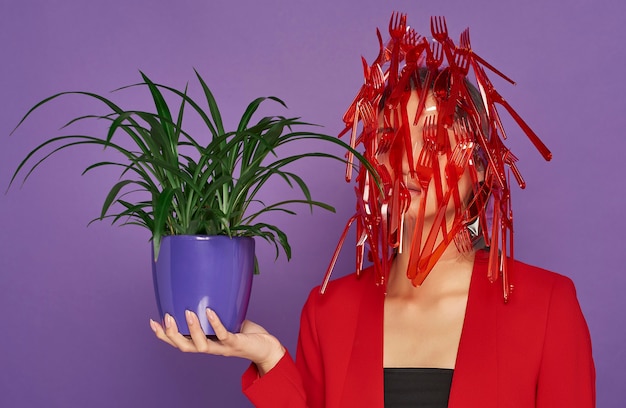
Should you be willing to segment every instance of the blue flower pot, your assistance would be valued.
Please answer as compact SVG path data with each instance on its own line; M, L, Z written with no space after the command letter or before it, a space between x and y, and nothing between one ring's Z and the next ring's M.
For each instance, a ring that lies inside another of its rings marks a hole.
M245 318L250 297L254 265L255 242L252 237L198 236L175 235L163 237L158 258L155 263L153 255L152 260L153 278L156 298L161 320L167 312L174 317L181 335L190 335L185 318L185 310L193 311L198 315L202 327L207 337L213 337L215 334L206 317L206 307L213 309L219 317L227 330L238 333Z

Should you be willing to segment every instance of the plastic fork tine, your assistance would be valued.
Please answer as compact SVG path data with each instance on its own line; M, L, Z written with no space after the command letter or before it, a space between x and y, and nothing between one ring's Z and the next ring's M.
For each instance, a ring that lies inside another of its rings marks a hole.
M455 147L452 152L450 160L450 164L452 164L457 172L459 167L462 162L463 152L465 148L464 144L464 140L461 138L456 138L459 131L457 126L453 126L453 130L455 137L457 140Z
M431 34L436 38L441 32L440 17L438 16L431 16L430 23Z
M433 140L436 140L436 135L437 129L436 119L434 115L428 115L425 119L423 130L423 147L418 158L418 166L426 167L430 168L432 163L431 146Z
M462 48L466 49L470 49L469 32L469 28L465 28L460 35L460 39L459 44Z
M446 22L445 17L441 16L440 16L442 23L442 30L446 35L446 36L448 35L448 31Z
M467 140L466 133L468 131L467 120L466 118L461 118L461 119L455 122L453 128L453 132L455 139L456 144L460 144Z
M467 49L463 49L461 48L456 50L455 57L455 64L456 68L460 70L463 75L467 75L469 69L470 61Z
M364 101L360 106L360 110L361 120L363 124L364 128L371 127L373 123L375 123L376 119L373 107L369 101Z
M392 145L392 143L395 138L395 134L391 134L386 131L387 132L383 133L380 137L379 144L377 148L376 153L378 155L387 153L390 149Z
M397 26L399 14L397 11L393 11L392 14L389 24L389 31L390 35L393 35L393 32L396 26Z
M413 47L417 45L420 37L417 33L413 28L410 28L410 29L406 31L406 33L404 37L404 42L405 44Z
M432 61L431 63L435 69L439 67L443 61L443 52L442 45L438 42L434 42L433 45L432 49L433 53Z
M384 75L381 67L378 63L374 63L376 64L373 64L370 70L373 89L378 90L382 89L384 86L384 82L385 80Z
M422 37L412 28L408 28L407 32L404 38L403 50L405 54L406 58L406 64L410 66L414 66L417 62L419 57L424 50L424 46L421 42Z
M469 28L467 28L461 32L460 39L460 43L461 47L467 49L467 50L471 50L471 44L470 37Z
M445 17L441 16L431 16L431 32L434 38L439 42L443 44L449 42L448 31Z
M397 40L401 39L405 35L406 27L406 14L397 12L393 12L392 17L390 21L389 28L390 35Z
M474 143L472 139L469 135L471 131L471 129L465 117L459 121L454 123L453 130L454 138L455 136L456 145L451 155L450 162L454 167L458 175L462 174L469 159L474 149Z
M469 253L473 248L473 246L469 232L467 228L463 227L454 237L454 242L459 252L464 253Z
M523 189L527 186L524 179L520 172L515 163L519 159L513 155L511 151L507 149L505 155L504 159L504 163L508 165L513 173L516 180L520 188Z

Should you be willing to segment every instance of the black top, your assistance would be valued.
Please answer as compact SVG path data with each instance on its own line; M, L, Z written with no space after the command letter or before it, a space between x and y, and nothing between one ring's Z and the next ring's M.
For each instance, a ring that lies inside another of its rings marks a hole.
M384 396L385 408L447 408L451 386L453 373L454 369L422 368L384 368Z

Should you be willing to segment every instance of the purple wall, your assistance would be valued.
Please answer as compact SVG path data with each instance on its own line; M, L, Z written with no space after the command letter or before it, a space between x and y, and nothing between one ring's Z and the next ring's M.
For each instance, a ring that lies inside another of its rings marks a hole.
M248 102L257 96L276 95L288 102L289 114L323 125L329 134L341 129L340 117L360 83L360 54L372 61L377 51L375 27L385 28L392 9L406 11L417 31L426 31L429 15L446 15L454 36L470 25L473 45L479 54L519 82L516 88L496 80L497 86L554 152L554 161L546 165L515 126L510 126L509 141L529 185L525 191L514 191L517 257L573 277L592 334L598 377L598 406L613 407L623 404L626 329L622 312L626 309L624 261L626 223L622 217L626 203L621 173L626 142L623 138L625 52L622 42L626 35L622 17L626 7L616 0L524 1L453 0L441 2L346 0L205 1L114 0L95 2L72 0L25 0L0 3L0 78L3 101L0 113L0 189L5 190L10 174L28 150L82 109L82 101L70 100L42 111L12 137L8 135L26 109L44 97L62 90L88 90L102 93L139 80L138 68L158 81L182 87L197 68L209 81L231 125ZM239 391L239 375L246 365L243 361L181 354L156 341L148 326L148 318L156 316L149 265L148 233L140 229L111 227L105 223L86 224L97 215L107 187L116 180L114 172L100 171L80 177L84 165L103 156L97 148L62 153L37 172L23 188L14 188L0 200L0 407L249 406ZM298 218L278 220L290 234L295 254L291 263L273 260L273 248L259 244L262 275L256 278L249 317L275 333L291 349L295 348L299 311L310 288L319 283L339 234L353 207L352 187L342 182L342 167L316 162L303 167L316 197L336 205L337 214L303 212ZM354 253L347 249L341 257L338 272L348 273ZM121 103L136 97L123 94L114 97Z

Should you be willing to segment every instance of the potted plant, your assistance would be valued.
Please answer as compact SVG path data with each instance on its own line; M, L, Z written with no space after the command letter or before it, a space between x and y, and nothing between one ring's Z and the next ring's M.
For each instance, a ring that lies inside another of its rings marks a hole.
M196 312L207 335L214 334L203 312L209 306L218 312L228 330L238 331L247 311L253 272L258 272L253 237L259 237L273 244L278 258L281 248L290 260L291 250L286 234L276 226L258 220L258 216L277 211L294 215L291 204L302 204L334 211L330 205L313 200L305 181L285 167L304 158L321 157L344 161L343 157L321 152L307 152L280 157L278 150L288 144L305 139L321 140L339 145L354 155L373 173L372 168L358 152L335 137L296 128L311 125L294 118L268 115L251 124L252 117L263 102L272 101L286 107L280 99L273 97L255 99L246 108L235 130L225 131L216 101L204 79L196 72L208 111L182 90L154 82L141 72L142 82L118 90L140 87L148 88L155 112L123 109L108 98L89 92L62 92L46 98L31 108L17 125L16 129L39 108L63 97L74 95L101 102L109 110L103 114L77 116L70 120L63 128L91 120L107 121L107 129L104 135L67 135L51 137L30 151L14 172L9 187L21 173L25 182L33 171L54 153L74 146L95 145L114 151L122 157L119 161L102 160L89 165L82 174L103 166L118 166L122 175L107 193L98 220L111 219L113 224L136 225L147 228L151 232L153 277L158 306L162 319L167 312L182 322L186 308ZM302 193L302 198L284 200L267 204L259 201L258 194L267 181L278 177ZM183 119L189 110L199 117L206 141L201 140L183 127ZM173 112L165 98L177 100L177 110Z

